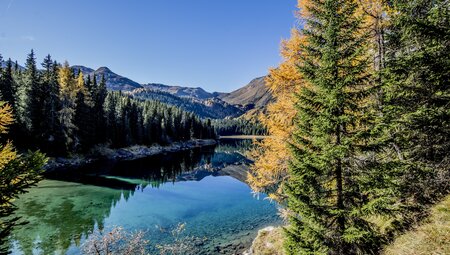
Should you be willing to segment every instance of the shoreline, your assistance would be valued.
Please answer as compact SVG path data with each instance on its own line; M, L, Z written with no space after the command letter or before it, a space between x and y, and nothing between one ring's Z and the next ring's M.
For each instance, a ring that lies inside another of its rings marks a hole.
M258 140L267 138L270 136L260 135L231 135L229 136L219 136L218 140L223 139L256 139Z
M182 151L197 148L216 145L217 141L213 139L195 139L183 142L175 142L165 146L155 144L150 146L138 145L115 149L99 146L93 148L91 152L86 154L73 155L72 157L58 157L50 158L44 167L44 172L53 171L62 168L76 168L101 160L125 161L134 160L161 154L166 153Z

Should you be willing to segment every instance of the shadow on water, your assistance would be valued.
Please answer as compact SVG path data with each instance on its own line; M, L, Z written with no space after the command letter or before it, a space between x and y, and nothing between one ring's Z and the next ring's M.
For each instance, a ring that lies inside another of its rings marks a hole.
M113 161L103 160L75 169L60 169L56 171L52 171L45 174L46 179L70 182L74 182L82 184L99 186L109 188L125 190L135 190L138 185L144 185L150 183L156 186L166 182L172 182L176 181L176 177L183 172L190 171L202 165L209 164L214 153L214 146L211 147L197 148L185 151L167 153L162 155L157 155L139 159L126 161Z
M117 211L124 206L125 202L129 209L136 201L129 203L130 199L138 192L142 191L148 186L159 190L164 183L171 182L199 181L209 176L229 176L241 181L245 181L246 167L252 162L244 156L245 152L251 145L251 141L229 141L222 142L215 147L204 147L186 151L170 153L131 161L105 161L92 164L76 169L64 169L47 173L44 180L28 193L21 196L16 202L18 209L16 214L28 223L15 229L10 237L10 251L14 254L52 254L56 252L63 254L78 254L80 245L90 233L96 229L101 230L105 228L105 219L116 219L117 215L111 215L113 208ZM154 218L161 214L161 221L167 220L165 210L174 211L180 211L179 218L184 219L195 217L200 211L215 210L208 207L221 208L221 204L214 205L215 199L204 197L189 185L176 185L175 189L164 187L161 191L148 193L154 196L160 195L165 198L156 197L150 200L142 195L136 200L147 199L144 201L158 201L162 206L147 204L143 212L151 212ZM180 209L183 199L197 198L192 207ZM118 222L122 222L126 218L138 221L138 217L125 213L124 219L119 218ZM218 184L206 182L199 186L210 189ZM225 179L219 184L224 185L232 185ZM248 206L253 207L252 201L248 199ZM210 222L206 217L197 219ZM216 194L225 196L228 192ZM237 214L241 209L235 208ZM243 188L238 185L238 190ZM214 187L213 192L218 192ZM198 223L202 225L207 223Z

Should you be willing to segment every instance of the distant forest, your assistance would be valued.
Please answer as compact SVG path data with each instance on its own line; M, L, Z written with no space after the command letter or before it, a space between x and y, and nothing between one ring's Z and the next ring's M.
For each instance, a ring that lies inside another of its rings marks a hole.
M9 60L5 61L0 57L0 63L5 64L0 67L0 86L1 100L6 102L11 107L15 121L7 134L1 138L11 140L21 149L38 149L52 156L63 156L68 154L85 152L99 144L104 144L113 147L122 147L136 144L149 145L155 143L162 144L193 139L207 139L217 137L210 120L203 120L194 114L154 100L141 100L133 99L119 92L107 92L105 77L88 76L84 77L82 72L75 73L67 62L62 65L53 60L49 54L42 62L42 69L38 69L34 52L30 51L24 68Z
M223 120L212 120L212 124L217 134L221 136L238 135L267 135L267 129L261 124L250 120L240 119L225 119Z

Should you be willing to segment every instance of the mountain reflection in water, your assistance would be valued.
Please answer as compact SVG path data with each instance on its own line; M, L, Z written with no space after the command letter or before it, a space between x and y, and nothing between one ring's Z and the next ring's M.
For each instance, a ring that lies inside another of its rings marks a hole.
M128 230L144 229L152 244L170 242L168 235L157 231L156 226L168 229L180 222L187 222L187 233L198 236L205 236L210 240L205 245L205 251L211 251L212 247L244 237L248 243L262 225L279 221L274 204L253 198L247 185L243 183L248 165L253 163L243 155L252 142L231 140L213 147L207 147L145 158L139 160L115 162L110 161L100 162L77 169L64 169L45 174L46 179L17 200L17 215L28 223L17 227L10 237L10 251L14 254L49 254L53 253L70 254L79 254L79 247L92 231L107 229L119 225Z

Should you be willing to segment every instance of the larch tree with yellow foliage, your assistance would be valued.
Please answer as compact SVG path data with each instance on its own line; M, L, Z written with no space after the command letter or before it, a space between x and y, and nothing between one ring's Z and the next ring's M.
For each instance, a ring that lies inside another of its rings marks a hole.
M76 128L73 122L74 120L76 104L76 97L78 89L77 81L74 77L73 71L66 60L63 66L58 69L58 81L60 88L60 99L61 105L59 113L59 119L61 126L62 132L64 136L66 151L70 151L74 143L74 135Z
M266 192L271 198L280 202L283 200L282 191L282 184L287 176L287 168L290 155L287 144L293 131L293 120L296 113L294 105L294 93L300 89L302 83L301 75L298 71L297 65L300 59L300 46L305 42L297 29L292 29L291 34L291 38L282 42L281 50L281 54L284 60L279 67L271 69L265 81L270 91L275 98L275 102L268 105L266 113L260 115L259 120L268 130L270 136L259 142L257 147L252 152L252 156L255 160L255 164L252 167L248 175L248 181L253 190L257 192Z
M13 216L13 214L15 207L12 202L19 194L27 192L24 190L39 181L39 175L46 160L45 156L38 152L28 152L27 154L23 155L18 154L10 141L5 144L0 146L0 253L6 252L7 248L3 246L5 239L19 219ZM12 114L12 110L10 106L2 102L0 105L0 134L6 134L7 132L8 126L12 124L14 120Z

